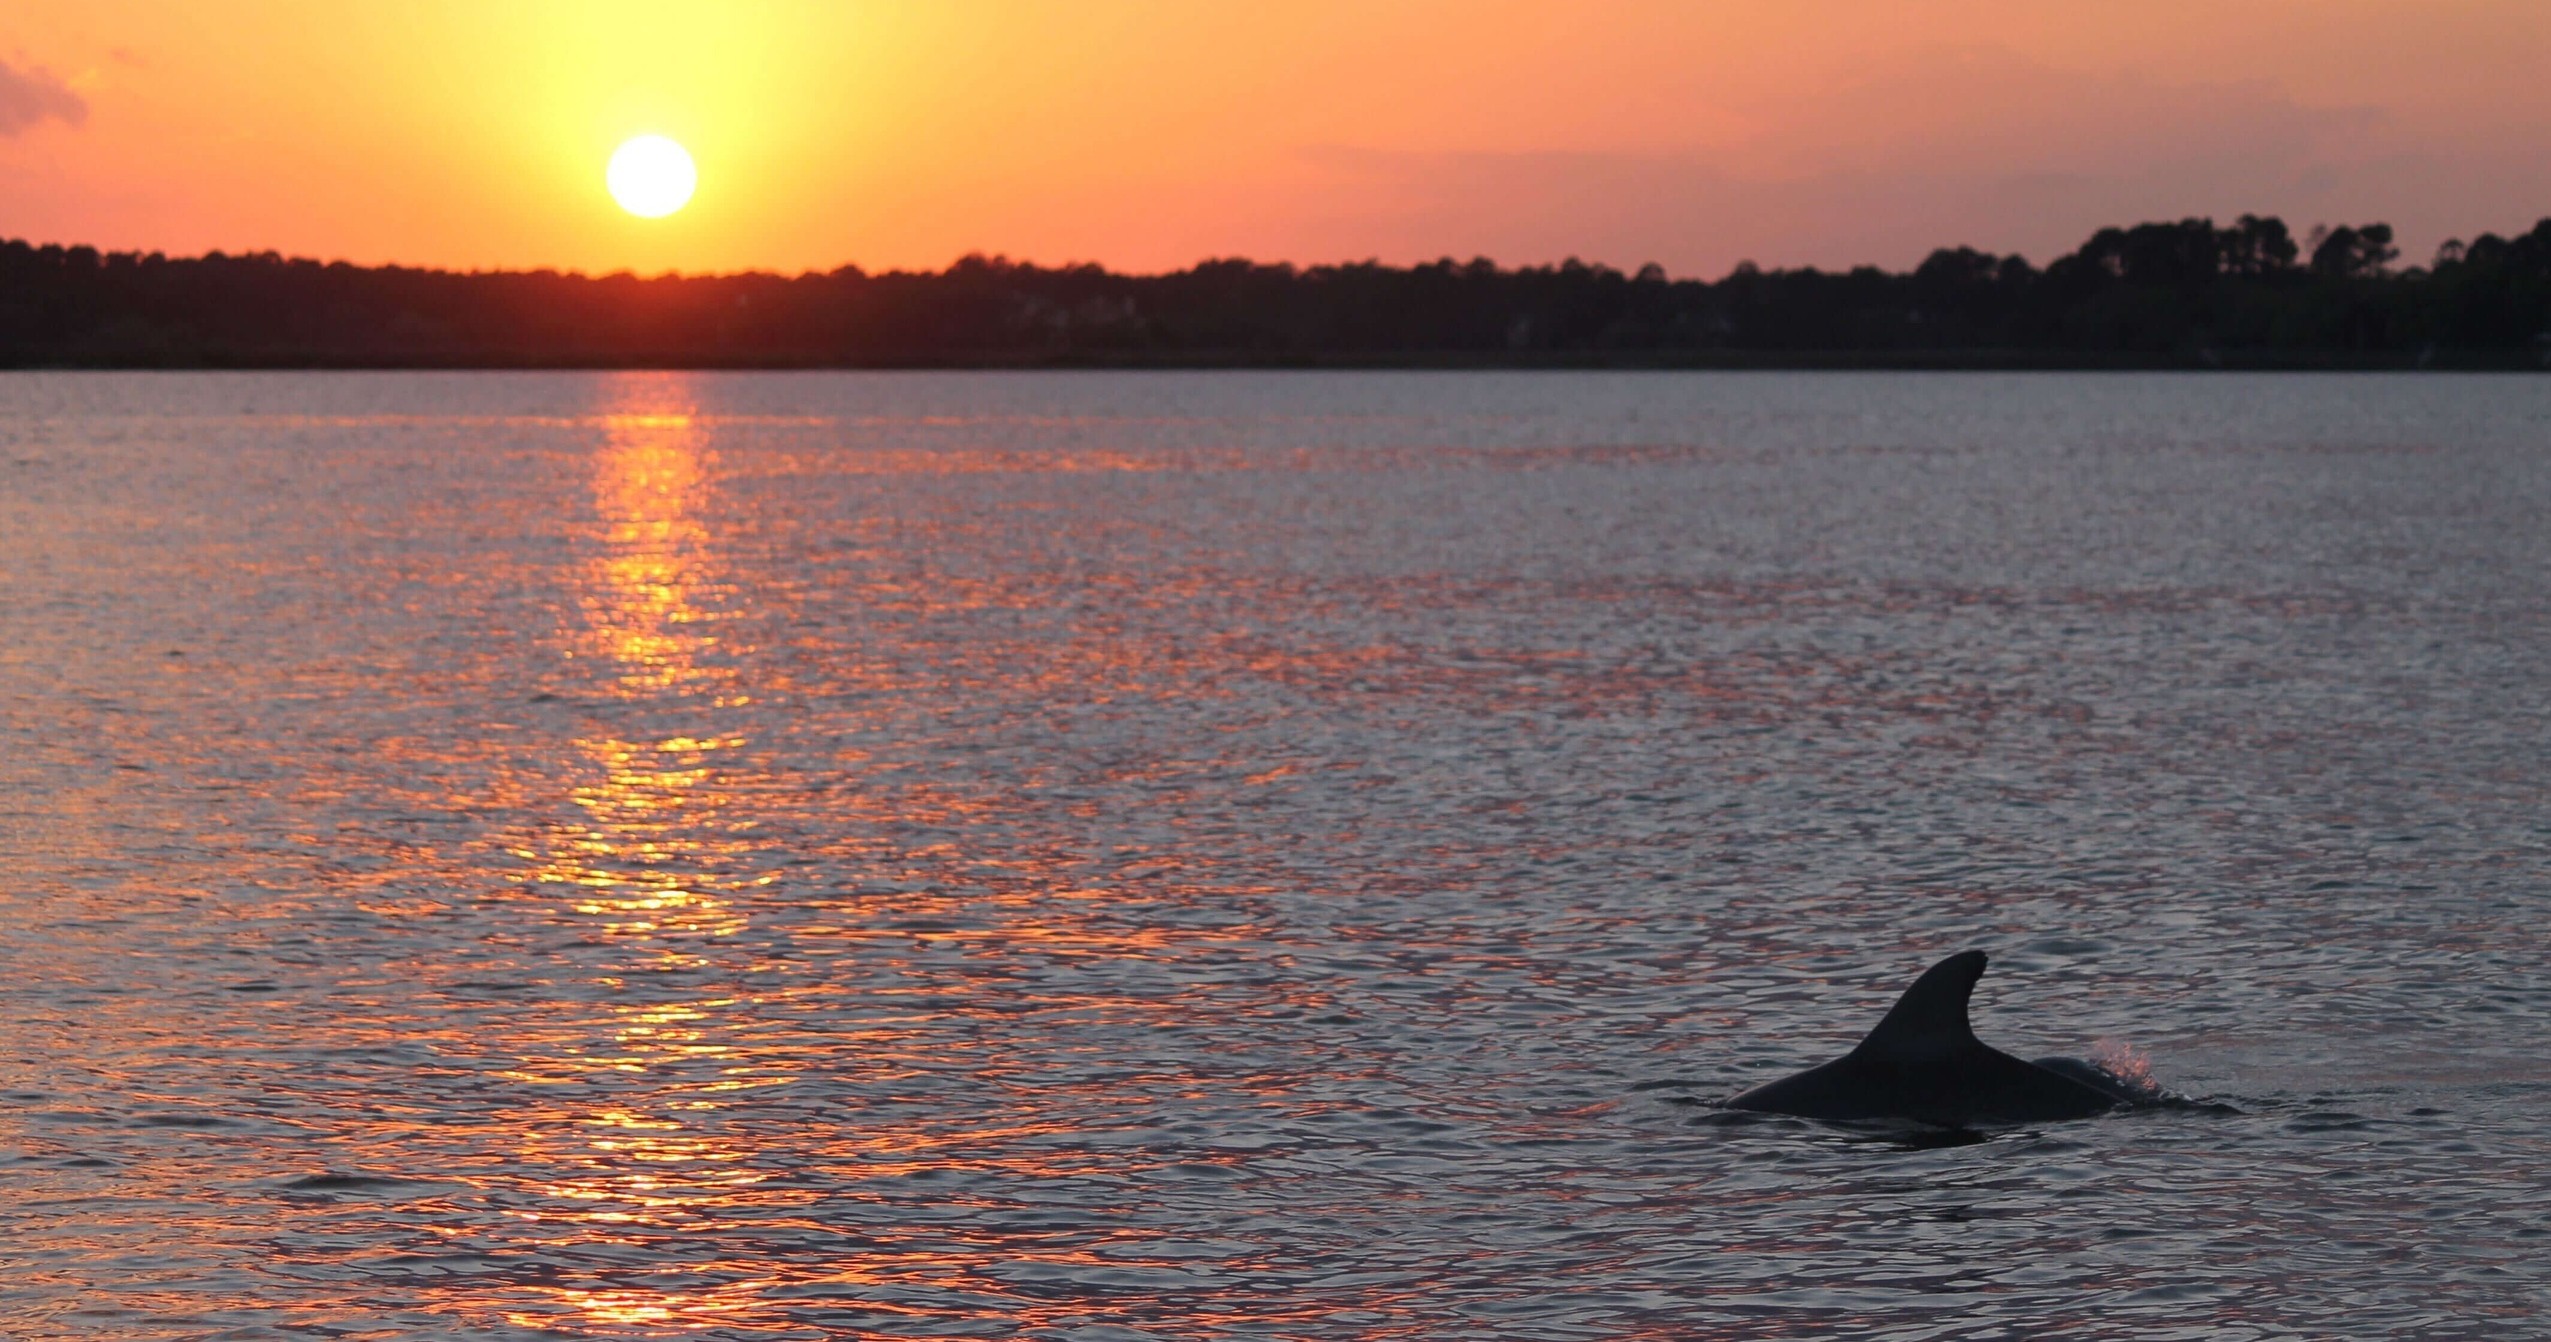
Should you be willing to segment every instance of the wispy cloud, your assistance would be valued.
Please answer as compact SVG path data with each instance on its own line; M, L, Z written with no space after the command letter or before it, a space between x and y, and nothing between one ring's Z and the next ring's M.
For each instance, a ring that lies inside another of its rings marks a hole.
M22 134L49 120L75 126L86 120L88 105L75 91L43 67L30 66L20 69L0 60L0 138Z

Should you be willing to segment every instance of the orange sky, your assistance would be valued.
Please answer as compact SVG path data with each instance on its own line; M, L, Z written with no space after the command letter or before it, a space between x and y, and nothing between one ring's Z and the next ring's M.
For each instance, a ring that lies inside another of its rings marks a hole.
M1715 276L1735 262L1907 265L1934 244L1963 242L2047 259L2099 224L2204 213L2398 224L2415 261L2446 235L2522 229L2551 209L2551 14L2544 0L1548 0L911 0L907 3L621 0L9 0L0 10L0 235L180 252L219 248L461 267L687 270L936 267L970 250L1155 271L1222 254L1308 261L1485 254L1515 264L1569 256ZM622 138L652 129L682 140L700 163L693 205L664 221L630 219L602 191L603 161Z

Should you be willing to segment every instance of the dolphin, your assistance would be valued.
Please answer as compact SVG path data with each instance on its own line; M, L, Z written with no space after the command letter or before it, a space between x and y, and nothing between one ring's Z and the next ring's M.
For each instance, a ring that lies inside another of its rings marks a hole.
M2158 1097L2087 1062L2066 1058L2025 1061L1982 1044L1970 1029L1969 997L1988 964L1984 952L1971 950L1941 960L1919 977L1859 1045L1843 1057L1745 1092L1726 1102L1730 1108L1840 1122L1904 1120L1945 1128L2019 1124L2088 1117Z

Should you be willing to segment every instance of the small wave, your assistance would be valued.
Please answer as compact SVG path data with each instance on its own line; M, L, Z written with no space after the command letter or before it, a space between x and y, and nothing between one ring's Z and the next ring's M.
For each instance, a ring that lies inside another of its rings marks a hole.
M333 1171L325 1171L286 1180L280 1186L297 1191L346 1191L406 1187L419 1181L397 1177Z

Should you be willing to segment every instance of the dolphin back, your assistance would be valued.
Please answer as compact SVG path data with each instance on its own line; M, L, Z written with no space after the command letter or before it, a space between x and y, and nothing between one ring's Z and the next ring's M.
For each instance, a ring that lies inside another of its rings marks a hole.
M1908 1120L1945 1127L2047 1121L2096 1115L2128 1102L2117 1089L2062 1069L2027 1062L1983 1044L1972 1032L1969 1016L1970 997L1988 962L1982 951L1967 951L1936 963L1909 987L1883 1019L1848 1055L1746 1092L1727 1102L1729 1107L1835 1121Z

